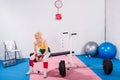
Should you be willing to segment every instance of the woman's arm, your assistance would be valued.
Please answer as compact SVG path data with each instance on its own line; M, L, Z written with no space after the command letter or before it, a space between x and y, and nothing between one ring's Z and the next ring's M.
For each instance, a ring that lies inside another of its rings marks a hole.
M38 61L38 57L37 46L36 42L34 42L34 54L37 61Z
M34 44L34 53L37 54L37 45L35 41Z
M46 40L44 41L45 49L44 55L46 55L48 52L48 45Z

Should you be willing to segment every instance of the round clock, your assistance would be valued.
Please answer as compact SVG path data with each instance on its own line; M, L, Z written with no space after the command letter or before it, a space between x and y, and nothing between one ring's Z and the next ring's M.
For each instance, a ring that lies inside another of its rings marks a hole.
M60 8L64 5L63 4L61 0L57 0L56 2L55 0L55 7L59 9Z

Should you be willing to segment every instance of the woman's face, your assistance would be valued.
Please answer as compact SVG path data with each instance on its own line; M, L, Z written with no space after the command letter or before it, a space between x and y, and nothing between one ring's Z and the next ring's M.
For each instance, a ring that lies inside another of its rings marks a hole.
M42 37L41 39L41 35L37 34L35 36L36 41L41 41Z

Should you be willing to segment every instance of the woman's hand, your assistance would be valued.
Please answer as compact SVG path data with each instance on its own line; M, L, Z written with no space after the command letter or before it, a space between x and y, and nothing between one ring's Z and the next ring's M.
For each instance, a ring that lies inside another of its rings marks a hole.
M36 53L34 54L37 61L38 61L38 53Z
M42 58L43 59L41 56L38 61L41 62L42 62Z
M40 62L43 61L44 54L42 54L38 61Z
M44 54L42 54L41 56L43 59L44 55Z

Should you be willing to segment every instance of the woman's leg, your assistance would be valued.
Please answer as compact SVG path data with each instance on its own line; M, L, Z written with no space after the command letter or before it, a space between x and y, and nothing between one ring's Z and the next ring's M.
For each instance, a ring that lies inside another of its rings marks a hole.
M43 62L44 74L45 79L47 76L47 72L48 66L48 62Z
M31 53L30 56L30 58L29 63L30 67L27 73L26 74L28 75L34 72L33 70L34 64L35 55L36 56L38 56L33 54L35 53Z
M48 54L46 54L43 58L43 62L44 74L45 79L47 76L48 63L47 59L49 58L50 54L49 52Z

